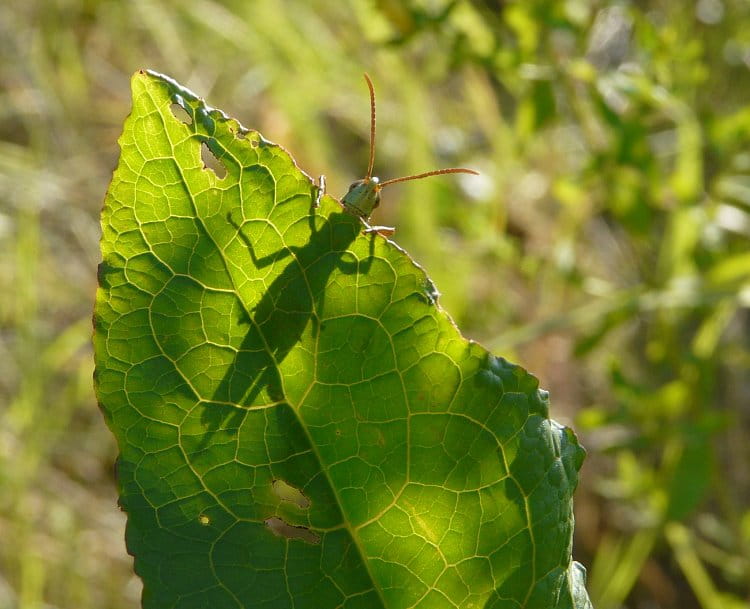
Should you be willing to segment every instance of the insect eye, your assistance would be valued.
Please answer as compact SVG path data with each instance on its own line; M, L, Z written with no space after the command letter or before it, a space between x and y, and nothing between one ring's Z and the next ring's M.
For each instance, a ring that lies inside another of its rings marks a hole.
M363 183L363 180L358 180L352 183L351 183L348 189L348 192L350 192L357 187Z

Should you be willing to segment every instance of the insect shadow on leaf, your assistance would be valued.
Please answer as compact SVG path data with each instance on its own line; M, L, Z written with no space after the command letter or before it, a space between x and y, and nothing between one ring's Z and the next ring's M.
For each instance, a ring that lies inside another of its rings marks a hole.
M370 76L364 74L370 97L370 134L369 161L366 176L354 182L341 200L343 212L331 214L321 225L316 227L316 213L325 189L325 177L311 189L311 202L308 218L310 237L304 246L285 246L266 256L257 257L252 238L244 231L244 223L252 220L235 221L230 212L226 217L245 244L256 269L262 269L291 256L291 261L266 289L257 305L247 313L249 329L235 357L218 386L212 398L214 402L232 405L234 414L226 415L226 409L206 408L202 415L203 426L212 430L223 430L241 425L245 407L285 403L283 384L279 375L279 366L299 341L311 320L316 334L319 330L319 315L326 285L335 269L345 274L368 273L372 259L375 235L391 236L395 228L369 225L368 221L372 211L380 204L380 190L390 184L450 173L465 173L477 175L476 171L464 168L448 168L382 181L372 175L374 164L376 125L375 91ZM363 228L374 238L370 242L370 253L367 259L351 262L344 260L344 254ZM210 441L207 433L203 443ZM314 263L314 272L309 271Z
M237 235L244 243L256 269L262 269L288 258L292 259L266 289L255 307L247 311L248 330L233 361L220 381L212 398L213 403L231 404L233 413L228 415L226 409L207 407L202 414L202 423L209 432L203 437L202 448L210 444L212 432L236 428L242 423L246 409L255 406L280 405L286 403L278 367L299 342L308 324L312 322L314 335L320 330L320 313L330 276L336 271L349 275L368 273L373 259L376 235L372 234L368 256L363 259L346 260L344 255L353 253L348 249L361 232L361 221L349 214L341 212L332 214L316 227L315 214L309 214L310 238L303 246L285 246L266 256L258 257L252 239L245 231L244 226L228 214L226 219L237 231Z

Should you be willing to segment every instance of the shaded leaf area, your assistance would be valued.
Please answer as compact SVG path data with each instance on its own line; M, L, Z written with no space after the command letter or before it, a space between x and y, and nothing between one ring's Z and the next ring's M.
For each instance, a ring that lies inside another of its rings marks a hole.
M548 397L531 374L463 338L435 300L435 286L405 252L381 236L362 233L362 224L326 195L316 209L317 189L286 152L206 104L165 76L141 72L133 78L133 109L120 140L121 157L104 205L100 281L95 314L96 385L99 401L120 448L118 466L121 503L128 515L127 544L144 585L143 607L363 608L587 607L583 570L571 560L572 496L583 454L572 432L548 419ZM201 148L205 145L224 171L205 167Z

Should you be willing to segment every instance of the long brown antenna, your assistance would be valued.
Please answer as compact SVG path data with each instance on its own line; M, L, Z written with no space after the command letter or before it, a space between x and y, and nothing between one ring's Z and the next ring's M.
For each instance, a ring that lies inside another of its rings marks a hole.
M369 163L365 180L369 180L372 176L372 173L374 165L375 139L376 127L376 117L375 94L372 82L368 74L364 72L364 77L367 83L369 89L371 110L370 146Z
M425 178L430 176L454 173L464 173L476 175L480 175L479 172L470 169L462 168L446 168L408 176L393 179L382 182L378 185L381 189L386 186L394 183Z

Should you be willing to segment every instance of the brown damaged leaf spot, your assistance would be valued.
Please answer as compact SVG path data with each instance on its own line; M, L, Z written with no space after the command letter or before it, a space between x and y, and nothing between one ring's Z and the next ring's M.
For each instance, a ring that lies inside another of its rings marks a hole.
M264 523L271 532L278 537L283 537L289 539L299 539L308 543L316 545L320 543L320 537L312 532L306 527L290 525L280 518L273 517L265 520Z

